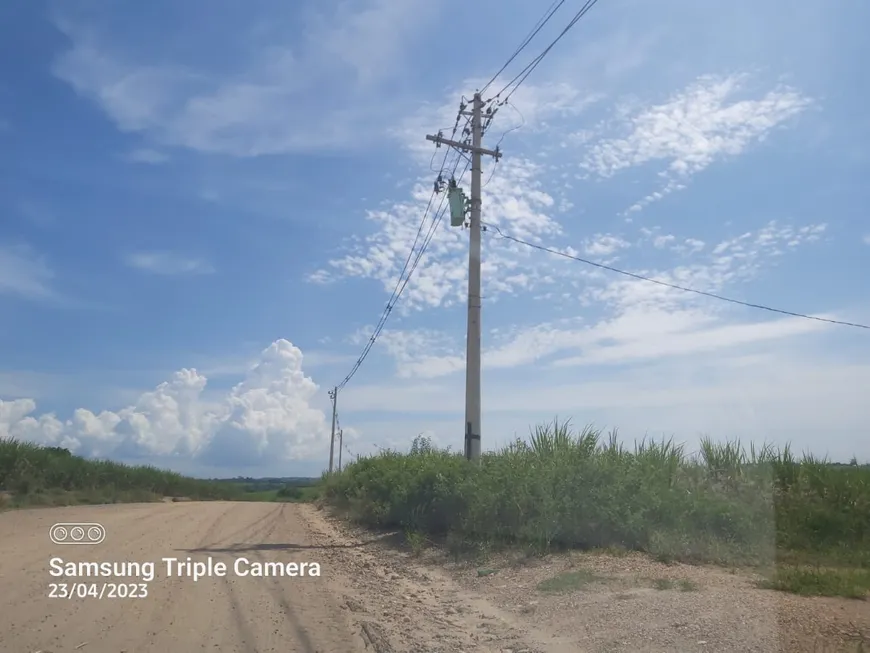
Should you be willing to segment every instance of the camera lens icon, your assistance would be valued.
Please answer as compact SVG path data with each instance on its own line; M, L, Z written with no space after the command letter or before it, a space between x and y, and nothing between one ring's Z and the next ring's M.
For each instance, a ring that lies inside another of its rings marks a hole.
M52 542L56 544L67 545L93 545L101 543L105 539L106 533L105 529L101 524L95 523L59 523L53 525L49 531L49 535Z

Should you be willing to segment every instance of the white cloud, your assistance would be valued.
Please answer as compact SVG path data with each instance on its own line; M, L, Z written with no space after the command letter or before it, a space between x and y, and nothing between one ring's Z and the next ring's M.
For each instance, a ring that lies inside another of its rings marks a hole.
M674 249L680 252L697 253L704 249L705 245L704 241L692 238L688 238L681 244L676 246Z
M594 256L609 256L621 249L630 247L630 243L619 237L607 234L607 235L598 234L584 242L584 251L587 255Z
M824 323L797 318L790 318L764 322L733 324L709 324L707 316L688 313L678 314L640 310L635 314L625 313L612 324L612 331L601 324L594 334L598 342L592 341L582 354L558 360L555 364L561 366L632 363L646 360L696 355L700 352L733 348L770 341L776 341L796 336L817 333L825 327ZM652 325L657 319L662 326L658 333ZM619 332L620 328L629 332L621 337L612 335Z
M765 265L773 265L780 256L804 244L816 242L826 230L826 224L818 224L796 227L772 221L763 227L723 241L716 245L708 255L706 262L679 266L667 271L637 270L633 272L668 283L708 292L717 292L729 284L747 281L756 277ZM618 278L606 285L591 288L589 294L594 300L603 301L612 309L623 310L641 305L674 308L703 301L712 306L709 300L671 288L626 278Z
M393 0L373 0L353 6L349 3L341 4L336 14L328 17L322 16L320 22L314 26L311 42L317 49L316 58L321 61L333 58L354 70L356 83L367 86L394 72L400 64L403 49L415 28L433 16L433 8L428 3L417 0L397 2Z
M455 352L450 339L438 332L427 330L417 331L384 331L378 342L396 361L398 378L416 377L425 378L443 376L465 368L465 357Z
M760 99L733 99L736 94L745 89L749 78L745 74L726 77L704 76L688 88L676 94L664 103L647 108L630 115L624 125L627 135L600 141L591 147L583 163L583 167L604 177L609 177L624 169L656 161L667 162L667 167L660 173L666 180L662 189L647 196L629 208L628 212L634 212L676 190L683 188L687 179L721 158L740 154L753 142L763 140L770 131L807 108L811 101L792 88L782 87L768 92Z
M593 321L571 319L499 330L495 334L495 344L484 349L483 364L485 368L508 368L533 364L545 358L562 354L564 359L554 362L560 366L622 364L743 346L817 333L824 323L794 318L770 321L739 321L715 300L649 282L597 272L585 278L584 287L576 291L575 302L583 300L606 310L608 314ZM707 292L720 292L727 286L755 278L780 255L799 246L816 241L826 228L823 224L797 227L772 222L758 230L722 241L709 252L706 260L665 270L641 270L637 272L649 278ZM459 333L449 335L431 330L404 331L385 330L379 343L396 361L402 376L437 377L464 369L464 344ZM652 238L654 244L699 253L704 247L704 242L670 236ZM646 229L645 236L652 237L655 231ZM563 267L578 264L564 261Z
M317 367L317 368L340 365L349 365L356 361L357 355L340 354L328 351L320 350L312 350L305 353L305 358L307 367L312 368Z
M290 40L288 23L299 22L287 16L288 9L277 2L270 13L270 21L251 25L232 25L236 33L200 44L201 51L213 50L225 58L229 38L247 30L251 36L235 59L241 63L240 69L221 75L201 67L166 64L161 49L133 54L120 43L111 43L111 32L99 33L92 27L85 28L64 17L57 20L57 25L70 39L73 46L56 60L53 72L81 95L96 102L122 131L145 133L156 144L179 146L203 152L248 156L335 147L365 146L362 136L379 137L374 125L386 125L391 119L390 112L403 110L399 102L383 103L382 85L403 71L406 59L398 55L439 10L438 4L419 0L369 0L359 3L341 3L329 16L320 8L303 16L302 37Z
M605 96L599 93L590 93L568 82L544 82L538 83L527 82L518 89L507 104L497 109L496 116L486 138L492 138L501 134L510 134L522 128L523 133L541 134L549 129L551 120L561 122L579 117L590 108L604 100ZM458 86L445 95L442 101L425 103L400 121L390 132L429 169L432 153L432 143L424 139L424 134L433 134L442 128L445 137L449 138L455 125L460 98L464 95L468 101L466 90L481 87L489 80L482 78L467 78ZM460 122L460 128L466 123ZM488 144L494 147L496 142Z
M54 276L44 259L36 254L31 247L23 245L0 245L0 294L10 294L36 300L47 300L55 296L50 287L50 283Z
M659 249L663 249L664 248L675 240L675 236L670 234L666 235L660 235L655 237L653 241L654 246Z
M650 242L657 249L668 251L683 255L689 255L698 254L706 248L706 243L700 239L694 238L679 238L672 234L664 234L660 233L660 227L657 226L652 228L644 227L640 227L641 243Z
M152 164L157 164L165 162L170 158L165 154L156 150L147 148L141 148L132 151L127 154L126 158L129 162Z
M666 186L652 195L655 201L685 186L684 180L722 156L740 154L752 141L761 140L773 128L805 108L810 101L786 87L769 92L759 100L729 100L748 83L744 75L722 79L706 77L661 105L635 112L625 109L615 121L628 120L629 135L623 138L609 138L588 144L584 166L605 178L624 168L659 159L668 161ZM411 202L395 202L391 208L368 211L368 218L376 231L354 243L349 252L308 276L311 282L326 283L342 277L370 278L380 281L387 292L393 292L432 190L431 149L419 135L440 125L449 130L455 116L456 104L448 102L424 108L397 131L427 171L413 190ZM518 154L504 158L483 194L484 220L502 227L515 237L541 244L563 234L562 226L555 218L566 201L567 180L555 176L539 139L534 160ZM557 266L553 260L536 256L521 245L496 238L484 239L483 292L490 302L501 296L539 291L544 298L571 291L564 266ZM402 298L399 311L449 306L463 300L467 273L465 230L440 225ZM568 84L521 87L527 94L515 99L523 119L508 113L508 121L499 125L502 130L523 124L523 130L541 133L549 129L548 119L559 120L560 133L590 104L601 99L597 96L586 98ZM598 234L579 244L587 255L607 257L631 245L622 235ZM705 249L704 241L694 238L677 242L667 235L657 235L656 247L693 255ZM577 268L567 273L574 279L588 277L589 272ZM554 138L553 143L564 144L564 137Z
M416 159L423 172L411 192L411 201L396 201L389 208L368 211L367 217L375 232L356 241L343 256L329 261L328 266L310 273L307 280L317 283L328 283L347 276L379 280L387 292L392 292L407 258L428 202L436 173L432 171L433 146L421 135L437 132L440 125L448 138L456 117L459 92L450 93L444 103L425 106L403 122L393 133ZM539 243L562 233L562 228L552 214L565 211L573 205L560 191L555 196L543 187L552 172L546 161L526 157L519 151L500 161L494 171L492 159L485 160L483 196L484 222L504 228L513 236ZM441 222L402 297L398 311L450 306L464 301L467 276L467 230L450 227L446 220ZM491 139L498 133L508 133L522 126L523 132L540 133L552 129L548 122L574 119L603 97L583 93L569 83L523 85L512 98L511 104L500 108ZM555 283L552 261L532 256L524 246L495 238L484 238L486 254L483 264L483 291L490 302L502 296L531 291ZM603 234L586 244L596 251L613 252L629 245L617 236ZM462 88L480 86L486 80L465 81ZM453 155L447 160L446 171L453 171L457 158ZM428 219L419 242L424 240L432 222ZM437 150L437 164L443 160L443 150ZM468 187L468 175L460 179L460 185ZM431 215L439 205L440 198L436 198Z
M83 455L131 458L151 456L188 456L217 465L246 465L278 460L307 459L320 454L327 431L323 413L309 405L319 388L302 370L303 352L286 340L278 340L262 352L258 361L247 373L246 378L217 403L205 402L202 397L208 379L193 369L182 369L152 391L142 394L134 404L117 412L105 411L98 414L78 408L70 419L62 421L53 414L31 416L37 405L30 399L0 401L0 435L55 446L63 446Z
M861 460L870 460L865 427L870 416L862 390L870 384L870 366L831 357L825 358L770 340L750 354L731 350L699 352L691 358L664 359L632 368L595 369L588 371L535 369L533 384L528 378L483 372L483 446L488 449L506 444L515 437L525 435L530 424L552 420L554 416L571 419L576 428L591 423L603 428L618 428L622 441L662 436L686 443L689 451L696 449L699 436L706 433L719 440L740 438L744 444L770 442L780 445L791 443L796 453L808 451L846 462L854 453ZM441 442L462 448L463 387L452 380L437 383L428 380L389 385L361 385L342 397L344 410L357 416L354 422L363 439L397 443L406 450L419 429L432 429ZM381 411L397 412L397 406L403 414L382 422L377 413Z
M191 258L165 251L143 252L133 253L124 258L127 265L140 270L162 275L209 274L215 271L212 265L206 261L198 258Z
M369 211L367 217L377 230L353 246L350 253L329 262L329 268L316 271L308 280L322 282L344 277L372 278L380 281L387 292L392 292L406 261L431 193L431 181L426 186L422 182L414 188L413 201L396 203L390 209ZM501 164L483 193L487 222L504 227L515 236L541 242L541 236L558 235L562 228L546 213L554 207L554 198L541 189L542 166L524 159L514 159ZM449 227L449 216L440 224L403 295L399 311L452 305L464 301L467 273L467 229ZM530 261L529 252L520 246L489 238L484 243L487 253L483 265L485 293L491 301L501 295L532 290L540 284L553 283L547 272L551 262L539 258L537 263ZM433 223L428 218L417 251Z

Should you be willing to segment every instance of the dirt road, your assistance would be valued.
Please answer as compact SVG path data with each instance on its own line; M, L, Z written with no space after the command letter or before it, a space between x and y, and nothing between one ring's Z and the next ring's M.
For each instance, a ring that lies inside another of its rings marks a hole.
M706 651L771 653L782 651L857 651L851 635L870 632L869 602L840 599L809 599L754 589L751 579L722 570L659 565L635 553L627 557L587 556L519 562L491 559L488 572L466 564L450 564L433 551L417 559L376 536L340 525L309 505L254 503L172 503L80 507L0 512L0 653L163 653L207 651L218 653L561 653ZM101 523L106 539L95 545L55 545L48 535L57 522ZM80 563L136 563L105 577L52 576L62 571L84 571ZM163 558L187 559L201 564L199 579L169 571ZM144 584L147 596L108 597L111 591L142 594ZM554 584L563 591L542 591L541 587ZM113 575L122 572L138 572L142 577ZM147 574L148 563L154 563L154 578ZM255 576L260 567L272 576Z
M75 507L0 513L0 650L4 653L121 653L145 653L181 651L316 653L466 651L538 650L521 643L509 627L481 629L474 613L467 614L467 624L446 601L452 598L443 585L408 576L407 569L397 573L374 552L367 551L367 541L347 541L312 507L289 504L180 502L174 503ZM154 579L147 580L147 566L123 571L139 571L144 577L53 577L51 572L79 562L115 563L120 562L154 563ZM106 529L105 541L94 545L57 545L48 537L53 523L97 522ZM212 563L212 576L199 577L168 575L164 558L188 559ZM290 569L306 575L258 577L250 575L260 562L318 563L320 567ZM109 598L122 584L126 593L148 591L145 597ZM219 575L219 563L226 564L225 575Z

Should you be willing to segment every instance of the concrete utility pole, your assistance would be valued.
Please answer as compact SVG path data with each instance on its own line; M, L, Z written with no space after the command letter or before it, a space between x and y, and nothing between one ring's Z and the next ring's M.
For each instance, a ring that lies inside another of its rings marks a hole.
M340 474L342 467L342 460L343 438L343 429L339 429L339 445L338 466L338 470Z
M332 424L329 461L329 474L332 474L333 470L334 450L335 436L337 413L337 399L338 389L336 386L333 390L329 391L329 395L332 401L333 408L332 415Z
M482 154L486 154L498 160L502 154L497 150L488 150L481 147L483 127L482 123L484 103L478 92L474 94L471 112L461 109L459 114L471 117L472 144L446 139L440 133L436 136L427 135L426 139L440 145L445 144L466 152L470 152L472 157L471 173L470 224L467 337L465 431L465 455L470 460L478 460L481 452L481 201Z

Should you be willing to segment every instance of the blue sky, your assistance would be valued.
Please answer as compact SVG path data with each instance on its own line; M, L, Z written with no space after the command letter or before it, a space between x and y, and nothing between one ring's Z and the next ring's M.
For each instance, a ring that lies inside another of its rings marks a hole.
M431 188L433 146L423 137L453 124L458 102L490 79L538 19L545 7L528 1L361 0L282 3L275 0L152 3L12 0L0 11L0 434L73 447L82 454L151 462L202 475L319 474L328 455L329 388L343 380L375 325L408 253ZM870 223L867 219L870 127L864 31L870 12L864 5L740 1L714 7L686 0L600 0L513 95L486 135L485 146L501 141L504 157L495 169L485 160L484 219L519 237L652 277L778 308L856 322L870 323ZM516 245L484 235L483 448L497 446L556 416L619 430L625 439L668 436L695 449L699 435L785 444L842 459L870 459L867 441L870 333L743 308L633 280ZM467 231L441 226L370 357L339 395L339 412L349 451L364 454L389 446L405 448L419 432L462 448ZM499 81L505 83L553 39L582 3L569 1Z

